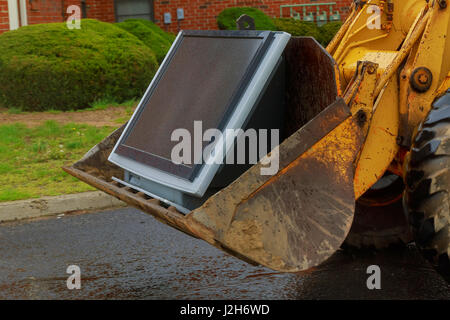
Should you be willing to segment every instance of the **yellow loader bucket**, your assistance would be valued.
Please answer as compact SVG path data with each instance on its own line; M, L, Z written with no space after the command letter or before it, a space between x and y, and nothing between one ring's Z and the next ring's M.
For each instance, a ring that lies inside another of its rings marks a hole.
M353 219L355 204L353 181L356 161L364 139L363 129L368 119L360 113L353 115L343 98L339 97L336 77L337 67L332 57L312 38L292 38L285 51L286 71L286 92L287 106L286 123L287 137L273 152L279 152L279 172L273 176L260 175L261 162L253 166L232 183L212 196L200 207L185 215L158 200L111 179L123 175L123 170L107 160L122 131L123 127L92 149L82 160L63 170L91 185L110 194L143 211L152 215L159 220L190 235L204 240L218 248L248 262L263 265L278 271L293 272L307 269L317 265L329 258L341 245L349 232Z
M342 101L338 101L294 134L279 147L282 169L274 176L265 180L259 173L259 165L254 166L228 187L210 198L204 205L187 216L190 231L209 242L237 256L241 256L275 270L290 272L304 270L319 264L332 255L344 241L352 224L355 205L353 185L353 165L361 143L357 122L351 117Z

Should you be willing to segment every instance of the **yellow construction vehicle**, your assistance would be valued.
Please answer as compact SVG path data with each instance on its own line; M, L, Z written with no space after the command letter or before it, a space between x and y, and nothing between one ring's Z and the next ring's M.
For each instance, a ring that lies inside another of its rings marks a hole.
M354 2L349 17L325 51L313 38L292 38L288 43L285 54L286 65L287 115L285 119L286 138L272 152L279 152L279 170L274 176L261 175L262 159L224 188L213 194L199 207L186 214L139 190L112 179L123 175L123 170L107 160L123 130L119 129L89 152L83 159L63 170L151 215L162 222L200 239L245 261L285 272L295 272L319 265L340 248L347 238L350 244L383 246L395 239L409 241L408 231L389 217L387 207L405 208L415 242L430 260L444 272L449 272L450 234L450 40L450 9L446 0L370 0ZM383 223L390 224L386 230L396 230L391 234L377 234L377 228L383 230ZM354 231L350 231L358 219L364 220ZM370 229L370 221L375 221L379 225ZM371 218L360 218L370 210ZM367 229L361 231L362 223Z

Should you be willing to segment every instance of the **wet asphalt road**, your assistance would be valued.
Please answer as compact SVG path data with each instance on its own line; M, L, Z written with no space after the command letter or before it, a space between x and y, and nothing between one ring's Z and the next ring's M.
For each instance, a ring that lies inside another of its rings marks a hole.
M374 253L368 252L353 254L338 252L324 265L307 273L289 274L279 274L262 267L254 267L232 257L199 240L191 238L158 222L154 219L134 209L125 209L0 225L0 299L253 299L450 299L450 286L423 260L414 247ZM374 263L381 267L381 290L368 290L366 284L367 277L366 268ZM78 265L81 270L81 290L68 290L66 284L66 268L70 265Z

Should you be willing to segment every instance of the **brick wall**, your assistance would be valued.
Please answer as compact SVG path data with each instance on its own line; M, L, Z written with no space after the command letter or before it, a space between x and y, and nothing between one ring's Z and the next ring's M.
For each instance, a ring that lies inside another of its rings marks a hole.
M68 15L66 12L69 5L78 5L81 9L82 5L80 0L33 0L31 4L28 2L27 6L28 22L30 24L57 22L61 22L66 20ZM114 0L86 0L86 7L87 17L108 22L115 22L114 7Z
M8 4L7 0L0 0L0 33L9 30L9 26L8 9Z
M62 22L62 4L60 0L33 0L31 3L27 0L27 8L28 24L35 24L55 22Z
M69 5L78 5L81 9L82 5L80 0L32 0L31 2L27 0L27 16L28 24L35 24L57 22L61 22L66 21L68 15L66 12ZM107 22L115 22L114 4L114 0L86 0L86 9L87 17ZM4 32L9 30L8 7L8 0L0 0L0 33Z
M100 20L106 22L115 22L114 0L87 0L87 17ZM72 2L77 2L76 0Z
M348 14L350 5L353 0L284 0L154 0L154 12L155 22L162 27L170 31L175 32L179 31L176 19L176 8L184 8L185 20L181 21L180 25L181 29L217 29L216 19L218 15L224 8L237 6L254 7L263 11L268 15L272 17L280 17L280 5L291 4L297 4L310 3L312 4L330 2L337 2L333 10L339 10L342 19L346 18ZM172 17L172 22L169 26L164 26L164 20L163 16L165 12L170 12ZM329 11L329 6L322 6L320 11ZM288 17L289 11L287 8L283 16ZM316 9L309 9L315 13Z
M155 22L163 28L173 32L178 32L178 27L176 17L176 8L184 8L185 19L180 24L180 29L217 29L216 17L224 9L228 7L239 6L246 6L259 8L271 17L279 17L280 13L280 5L288 4L315 3L327 2L330 0L154 0L154 14ZM27 6L28 24L46 23L53 22L61 22L67 19L66 11L68 6L74 4L81 7L81 0L32 0L31 3L27 0ZM87 17L101 20L107 22L115 22L114 0L86 0L86 7ZM0 33L9 30L8 12L7 0L0 0ZM336 2L335 10L339 10L343 20L347 16L349 7L353 0L331 0L331 2ZM165 12L170 12L172 16L172 23L166 27L163 23L163 16ZM329 11L328 7L322 7L321 10ZM284 15L288 17L289 13L287 9Z

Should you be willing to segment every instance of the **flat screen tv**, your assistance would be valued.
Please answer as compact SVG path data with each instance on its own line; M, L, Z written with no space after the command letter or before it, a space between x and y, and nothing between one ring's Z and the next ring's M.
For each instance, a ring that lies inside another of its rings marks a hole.
M224 153L212 152L208 163L198 163L194 158L195 151L203 150L209 142L202 142L200 146L192 144L192 161L185 163L174 162L171 155L178 142L171 138L176 129L187 129L194 136L199 133L194 132L195 123L201 123L203 130L215 128L224 132L228 129L244 128L274 73L280 65L282 54L290 37L288 33L264 31L181 31L177 37L127 125L111 154L108 160L125 169L127 174L140 177L150 183L148 193L154 196L160 186L164 190L162 198L169 190L195 197L202 197L221 166L218 157L225 157L232 145L225 145L225 141L216 141L216 147L223 147Z

